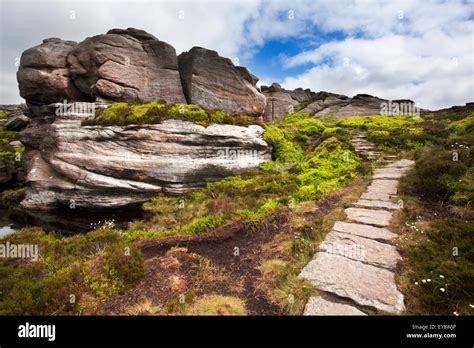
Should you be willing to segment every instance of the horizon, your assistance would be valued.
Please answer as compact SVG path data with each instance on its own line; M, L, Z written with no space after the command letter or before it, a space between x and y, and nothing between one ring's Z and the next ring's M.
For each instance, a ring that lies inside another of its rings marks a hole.
M285 89L301 88L347 95L366 94L389 100L411 99L422 109L436 110L474 101L474 62L472 55L474 48L474 5L465 1L433 2L414 0L391 3L375 1L316 1L310 4L299 1L183 1L118 1L111 9L109 1L94 2L93 13L90 1L36 1L34 9L28 1L0 0L0 11L2 27L0 36L1 48L0 75L3 81L0 91L0 104L16 104L25 102L19 95L16 73L22 52L41 43L43 39L54 37L79 42L88 37L106 33L109 29L133 27L144 30L175 47L177 55L198 45L216 51L222 56L230 58L235 64L247 67L250 72L259 78L258 86L278 83Z

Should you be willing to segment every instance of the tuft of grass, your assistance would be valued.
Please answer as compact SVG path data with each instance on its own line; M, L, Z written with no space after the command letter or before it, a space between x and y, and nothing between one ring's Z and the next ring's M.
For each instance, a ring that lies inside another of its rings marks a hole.
M234 297L218 295L206 295L200 298L199 298L191 305L186 310L185 315L210 315L214 316L235 315L239 316L246 315L247 312L244 301L238 298Z
M222 224L225 220L225 218L221 216L203 215L205 216L195 218L190 222L182 227L181 230L186 233L191 233L191 234L207 232L217 227Z
M160 306L154 305L152 301L146 298L128 308L127 307L126 314L129 315L135 316L152 315L156 315L160 314L163 310Z

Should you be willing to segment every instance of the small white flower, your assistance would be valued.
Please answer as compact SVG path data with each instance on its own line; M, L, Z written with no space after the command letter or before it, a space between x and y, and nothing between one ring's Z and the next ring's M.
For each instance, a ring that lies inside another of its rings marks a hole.
M445 288L441 287L440 290L440 291L444 293L445 292Z
M459 316L459 314L455 311L452 313L456 316Z
M474 308L474 305L472 304L468 305L472 308Z
M439 277L444 279L445 278L444 275L440 275Z
M425 283L426 283L426 279L422 279L422 282Z
M418 285L418 282L414 282L415 285Z
M427 282L431 282L431 279L427 279Z

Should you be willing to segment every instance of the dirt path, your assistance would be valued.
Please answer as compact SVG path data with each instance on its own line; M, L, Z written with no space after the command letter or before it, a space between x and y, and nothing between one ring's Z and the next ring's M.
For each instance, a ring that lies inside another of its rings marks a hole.
M311 297L305 308L304 315L366 315L374 312L399 313L404 310L404 298L397 288L395 281L395 270L401 257L390 241L398 236L387 229L390 223L394 210L401 206L392 200L397 193L399 178L413 165L413 161L398 160L376 170L371 184L356 203L345 210L347 218L343 221L337 221L310 263L305 266L299 275L320 290L321 295Z

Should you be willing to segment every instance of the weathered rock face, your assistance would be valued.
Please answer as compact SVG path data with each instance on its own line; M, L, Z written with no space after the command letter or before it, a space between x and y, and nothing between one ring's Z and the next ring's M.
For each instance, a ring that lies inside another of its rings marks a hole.
M67 64L67 55L77 44L71 41L65 41L55 38L43 40L43 43L27 50L21 56L19 69L17 76L21 96L30 104L46 104L66 99L70 100L83 101L87 100L87 96L81 93L72 82Z
M232 113L240 113L250 115L262 115L265 109L265 97L256 89L255 85L258 79L249 73L247 69L243 67L235 66L230 59L221 57L214 51L198 47L193 47L190 51L182 53L178 57L179 68L184 91L188 103L193 104L212 109L223 110Z
M17 112L13 114L9 116L9 117L5 123L5 128L9 130L13 130L16 131L23 128L24 127L30 122L30 118L26 116L21 112Z
M30 106L40 106L65 100L72 101L90 101L107 102L114 101L139 102L163 99L170 103L188 103L211 109L223 110L233 114L242 114L261 116L265 110L266 98L255 87L258 79L244 67L234 65L230 59L221 57L214 51L195 47L179 56L179 68L175 48L144 31L132 28L127 29L113 29L104 34L88 38L79 43L52 38L44 40L42 44L24 52L17 76L21 95Z
M318 118L325 117L331 115L335 118L345 118L355 116L366 116L379 115L385 111L383 105L390 105L388 100L365 94L359 94L351 98L347 97L347 96L324 92L319 92L316 100L300 111L302 112L306 112ZM414 107L415 103L410 100L393 100L392 103L397 103L402 107ZM420 113L426 112L429 110L419 109Z
M107 34L95 36L85 40L72 49L67 58L69 69L75 84L82 93L96 97L96 100L117 100L129 102L146 101L161 99L175 103L186 103L181 86L175 49L170 45L143 31L130 28L126 30L116 29L110 30Z
M331 114L336 118L342 118L356 116L378 115L381 111L381 103L385 101L385 100L366 95L357 95L353 98L348 98L350 97L339 95L329 94L323 98L319 99L312 103L302 110L302 112L307 112L319 118L327 116Z
M288 113L294 112L296 107L302 103L307 104L308 105L299 112L307 112L317 117L322 116L317 114L320 111L328 107L333 108L341 103L342 100L350 100L346 96L330 93L323 91L317 93L307 89L298 88L294 90L287 90L283 88L277 83L273 83L270 87L264 86L261 87L262 92L267 99L267 103L265 113L265 120L269 122L276 122Z
M292 98L290 91L284 90L278 83L273 83L270 87L262 86L261 89L267 100L265 111L265 120L268 122L276 122L289 112L293 112L294 108L299 104L298 100Z
M0 158L0 184L3 184L8 182L12 179L13 175L10 168L4 160Z
M39 118L22 133L22 140L29 148L26 156L27 182L26 198L21 205L29 209L47 209L70 204L73 200L76 207L93 208L115 208L143 202L162 193L174 194L193 189L226 176L250 173L256 171L262 162L271 160L271 150L267 143L262 140L263 128L256 126L243 127L213 124L206 128L192 123L174 120L165 121L161 124L118 127L80 126L83 119L93 116L86 114L66 114L53 119L45 119L41 123ZM36 131L32 129L41 129L42 137Z

